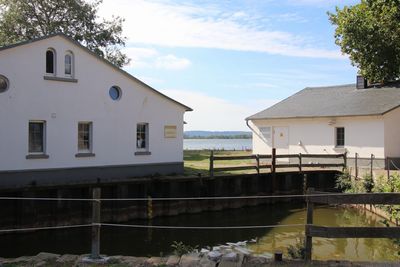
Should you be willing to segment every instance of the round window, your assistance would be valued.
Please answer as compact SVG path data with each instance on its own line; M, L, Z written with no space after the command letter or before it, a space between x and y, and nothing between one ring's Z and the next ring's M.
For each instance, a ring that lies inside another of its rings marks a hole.
M0 93L5 92L7 90L8 90L9 85L9 81L8 80L5 76L1 75L0 76Z
M115 100L119 100L121 97L121 90L120 88L116 86L112 86L109 91L109 96L110 94L111 99Z

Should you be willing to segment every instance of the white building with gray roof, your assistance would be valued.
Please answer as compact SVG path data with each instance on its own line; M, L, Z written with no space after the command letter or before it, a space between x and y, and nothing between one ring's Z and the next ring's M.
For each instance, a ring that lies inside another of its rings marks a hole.
M394 83L384 86L375 86L365 87L354 84L337 86L306 88L267 109L246 118L247 123L253 131L253 154L271 154L272 148L277 148L277 154L299 153L306 154L333 154L347 152L349 157L354 157L356 152L362 158L368 158L373 154L378 160L387 157L400 158L400 83Z
M0 48L0 187L53 184L79 183L132 178L145 175L183 173L183 116L190 108L166 96L95 54L83 46L63 34L55 34L43 38Z

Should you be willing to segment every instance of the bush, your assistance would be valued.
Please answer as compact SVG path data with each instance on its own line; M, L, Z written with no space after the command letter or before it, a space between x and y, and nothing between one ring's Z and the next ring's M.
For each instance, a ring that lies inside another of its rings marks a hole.
M301 238L300 238L296 240L296 244L294 245L289 245L289 247L287 249L288 254L290 258L295 259L305 259L305 243L303 239Z
M187 245L182 242L174 241L171 246L174 250L173 253L178 256L183 256L181 255L187 254L193 252L197 250L197 246L193 247L189 245Z
M351 175L348 169L346 169L348 168L344 169L343 173L336 175L336 183L335 187L343 192L346 192L352 189L353 186L352 183Z
M374 187L374 180L372 176L371 175L371 174L366 173L363 177L363 187L365 191L365 192L370 193L371 193Z

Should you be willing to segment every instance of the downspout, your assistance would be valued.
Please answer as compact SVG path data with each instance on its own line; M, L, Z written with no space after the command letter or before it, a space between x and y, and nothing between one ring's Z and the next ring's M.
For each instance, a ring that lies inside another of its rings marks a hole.
M266 143L265 141L262 135L261 135L254 130L249 124L249 120L247 118L246 120L246 124L249 129L261 139L264 143L268 145L267 141Z

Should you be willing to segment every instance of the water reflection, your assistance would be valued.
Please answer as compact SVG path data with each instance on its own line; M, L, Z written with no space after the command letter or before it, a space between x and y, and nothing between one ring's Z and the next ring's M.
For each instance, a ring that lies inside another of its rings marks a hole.
M304 237L304 227L295 227L266 229L234 230L152 230L128 228L118 228L102 227L101 234L101 252L108 255L157 256L172 253L171 244L175 241L181 241L189 245L203 247L258 238L259 242L249 247L259 253L281 250L285 253L288 246L293 244L300 238ZM293 224L304 224L306 215L302 203L281 203L273 205L267 205L214 212L206 212L198 214L189 214L170 217L156 218L151 221L137 220L128 223L133 224L143 224L181 226L221 226L256 225ZM42 251L63 254L79 254L90 253L90 228L50 231L41 231L33 233L0 235L0 257L17 257L23 255L35 255ZM390 239L333 239L313 238L314 247L313 254L314 259L377 260L375 261L399 260L396 247ZM333 226L381 226L380 218L369 212L362 212L352 209L321 207L316 206L314 212L314 221L316 225Z
M399 260L398 249L390 239L373 239L369 238L347 239L341 239L313 238L313 259L319 259L323 260L328 259L341 259L357 261L378 261ZM314 224L324 226L361 226L365 227L370 226L384 226L381 222L381 218L369 212L356 210L351 208L347 209L340 207L318 207L314 209ZM258 243L250 246L252 249L259 253L268 252L272 252L276 250L286 251L288 246L297 240L304 237L304 227L294 227L292 228L275 228L260 239ZM292 210L292 213L281 221L282 224L289 224L304 223L306 214L305 210Z

